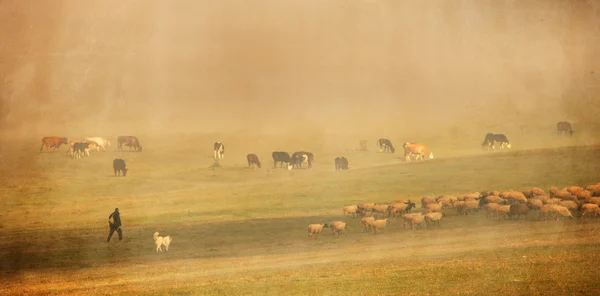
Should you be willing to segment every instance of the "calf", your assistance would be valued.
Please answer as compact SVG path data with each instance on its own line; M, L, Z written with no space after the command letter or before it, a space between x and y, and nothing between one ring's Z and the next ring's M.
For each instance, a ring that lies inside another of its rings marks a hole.
M287 164L289 163L291 159L290 155L286 152L278 151L274 151L276 152L272 152L272 155L274 163L274 168L276 168L276 166L277 162L281 162L280 167L282 167L284 162Z
M377 145L379 146L380 150L380 152L388 152L395 153L395 149L389 139L381 138L379 140L378 138Z
M313 153L300 151L301 152L296 152L292 154L290 161L288 164L288 170L290 170L294 167L302 168L302 164L305 163L308 165L308 169L312 169L312 164L314 157Z
M563 134L567 134L572 135L572 128L570 123L565 121L562 121L557 123L557 132L559 136Z
M248 154L247 157L247 159L249 167L251 167L254 165L255 165L259 168L261 168L261 164L259 160L257 155L255 154Z
M113 162L113 167L115 175L116 176L121 174L122 172L122 176L126 176L128 169L126 168L126 164L124 160L122 159L114 159Z
M89 146L90 144L86 142L77 142L79 143L74 143L73 148L73 157L77 159L79 159L87 155L88 157L89 155Z
M433 160L434 156L433 154L424 144L412 143L407 142L403 144L404 152L404 156L406 161L410 161L412 155L416 155L416 160L423 159L424 161L425 157L426 157Z
M214 159L217 160L223 159L224 157L225 152L224 151L224 145L220 142L215 142L213 145L214 155Z
M335 165L336 171L344 170L348 170L348 160L344 157L337 157L335 160Z

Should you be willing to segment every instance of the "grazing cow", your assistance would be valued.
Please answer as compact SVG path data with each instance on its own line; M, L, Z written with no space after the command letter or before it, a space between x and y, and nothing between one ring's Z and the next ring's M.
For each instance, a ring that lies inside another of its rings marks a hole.
M247 157L247 159L249 167L251 167L255 164L258 168L261 168L261 164L257 155L255 154L248 154Z
M407 142L403 144L404 151L404 156L407 162L411 160L411 156L416 155L416 160L422 159L423 161L426 157L430 159L433 159L434 157L433 153L423 144Z
M504 147L509 148L511 148L511 144L509 142L507 138L504 134L499 134L487 133L484 140L482 144L482 148L486 148L489 150L490 146L494 151L496 147L494 147L496 143L500 143L500 148L503 149Z
M73 157L75 151L74 149L74 145L77 143L87 143L88 145L88 149L84 151L88 157L89 155L90 150L95 150L99 151L99 146L96 142L87 140L72 140L71 142L70 140L69 148L66 153L70 153Z
M348 160L344 157L337 157L335 160L335 165L336 171L344 170L348 170Z
M292 154L290 161L288 164L288 170L291 170L293 167L302 168L302 164L305 163L308 165L308 169L312 169L312 164L314 157L313 153L309 152L300 151Z
M213 146L214 148L214 159L216 160L223 159L224 157L224 145L220 142L215 142Z
M140 152L142 151L142 147L137 137L133 136L119 136L117 139L119 144L118 149L122 151L122 146L128 146L130 151L132 147L137 151Z
M74 143L73 148L73 154L72 154L74 158L79 159L87 155L88 157L89 155L89 146L90 144L86 142L76 142L78 143Z
M102 137L87 137L86 140L91 142L95 142L97 145L97 147L95 148L99 153L100 149L101 148L105 153L106 151L106 147L111 146L111 144L110 140L108 140Z
M115 175L115 176L119 175L126 176L128 169L126 168L126 164L124 160L122 159L114 159L113 162L113 167Z
M280 167L282 167L284 162L287 164L289 163L291 159L289 154L286 152L278 151L276 151L272 153L272 155L274 163L274 168L276 168L276 166L277 162L281 162Z
M52 136L50 137L43 137L42 140L42 144L40 149L40 153L45 146L47 152L48 150L49 152L49 148L53 148L52 152L53 151L60 148L61 144L69 145L66 137L60 137Z
M572 128L570 123L565 121L562 121L557 123L557 132L559 136L563 134L567 134L572 135Z
M377 145L379 146L380 150L380 152L388 152L395 153L395 149L389 139L380 138L379 140L378 138Z

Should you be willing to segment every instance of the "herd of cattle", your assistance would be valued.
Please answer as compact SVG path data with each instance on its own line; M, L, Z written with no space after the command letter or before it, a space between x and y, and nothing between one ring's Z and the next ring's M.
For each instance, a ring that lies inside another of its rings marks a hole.
M40 152L45 148L47 151L59 149L62 144L69 145L68 151L76 160L90 155L90 150L101 151L106 151L107 147L111 146L111 141L101 137L89 137L84 140L74 140L69 142L66 137L43 137ZM291 155L284 151L276 151L271 153L275 169L280 162L280 169L285 162L289 171L294 168L302 168L305 163L310 170L314 161L314 153L303 151L296 152ZM418 143L406 142L402 145L404 152L404 157L405 161L432 159L435 157L426 145ZM487 133L481 145L483 149L490 149L495 150L497 144L501 149L512 147L507 137L503 134ZM118 136L117 140L118 144L118 150L122 151L124 146L129 147L129 152L133 147L134 151L141 152L143 147L136 136ZM386 152L395 153L396 151L392 143L389 139L379 138L376 143L380 152ZM560 136L564 134L572 135L573 131L570 122L561 121L557 123L557 132ZM213 146L214 156L214 160L217 161L224 158L225 151L224 144L220 142L215 142ZM349 169L348 159L344 157L336 157L334 161L336 171L347 170ZM261 165L259 158L256 154L247 154L248 167L256 166L260 169ZM115 174L119 168L125 175L124 167L124 163L122 169L119 161L119 166L114 165Z

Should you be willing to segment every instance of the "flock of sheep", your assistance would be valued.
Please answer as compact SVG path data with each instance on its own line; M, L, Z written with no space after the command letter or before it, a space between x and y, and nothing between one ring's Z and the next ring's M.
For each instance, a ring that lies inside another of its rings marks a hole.
M503 192L495 191L468 193L461 196L440 195L436 198L432 197L421 197L421 208L419 213L412 213L412 209L417 207L414 202L408 201L395 201L387 204L375 203L368 203L346 206L342 210L343 214L352 218L361 217L360 223L362 232L379 232L383 230L392 218L402 217L405 228L410 226L411 230L421 228L424 223L429 227L440 227L440 220L449 214L449 210L453 209L457 215L469 215L484 210L488 219L493 217L518 220L523 214L526 218L530 212L537 213L537 220L558 219L562 217L574 218L574 214L582 218L592 215L596 217L600 216L600 181L599 183L583 187L573 186L560 189L552 186L548 194L542 189L536 187L521 192L512 190ZM337 220L326 224L308 224L308 237L321 233L323 229L330 228L334 237L338 237L348 229L346 222Z

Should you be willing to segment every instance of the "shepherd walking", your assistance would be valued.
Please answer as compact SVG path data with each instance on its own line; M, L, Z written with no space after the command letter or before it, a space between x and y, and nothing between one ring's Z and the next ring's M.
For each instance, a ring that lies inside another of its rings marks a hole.
M121 221L119 211L118 207L117 209L116 207L114 212L110 214L109 219L110 232L107 239L107 243L109 243L111 238L115 231L117 231L119 239L120 242L122 239Z

